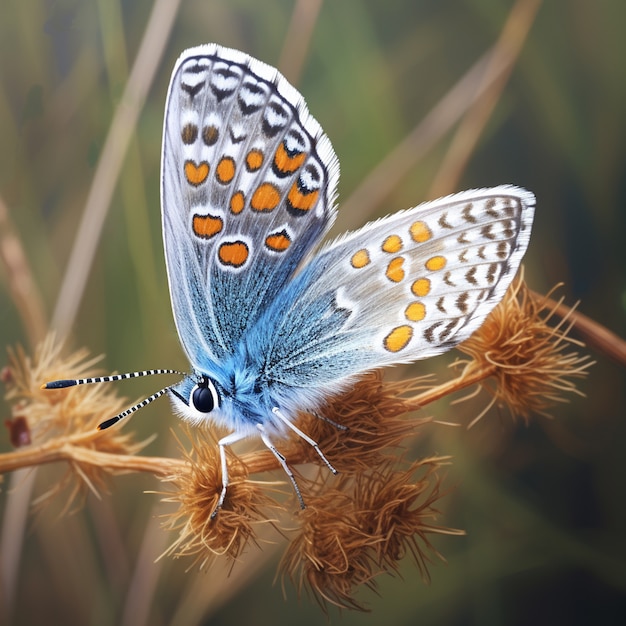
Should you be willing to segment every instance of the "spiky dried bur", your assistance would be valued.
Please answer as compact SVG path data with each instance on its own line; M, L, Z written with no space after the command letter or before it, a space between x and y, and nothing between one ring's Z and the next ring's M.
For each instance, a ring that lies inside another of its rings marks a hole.
M416 433L419 427L431 419L406 418L408 413L415 410L415 405L408 405L403 396L427 387L427 377L395 383L384 381L382 371L374 371L366 374L345 393L330 400L317 416L304 414L298 422L299 427L317 442L326 457L341 474L358 473L386 462L389 450L400 446L407 437ZM281 444L281 450L291 463L313 462L319 464L319 457L311 446L299 437L292 436L285 444Z
M174 473L164 480L174 485L174 491L166 494L164 501L178 504L178 509L165 517L164 527L179 534L165 554L169 556L194 556L201 568L215 557L223 555L235 559L240 555L249 542L255 542L255 526L261 523L268 523L267 510L276 503L266 494L263 483L249 480L247 468L231 453L228 460L229 481L227 497L222 508L213 517L222 488L219 450L211 429L187 428L187 436L191 444L190 450L184 450L183 444L179 442L187 463L178 467Z
M201 429L195 428L187 433L191 448L183 453L187 462L167 479L175 486L174 492L167 494L165 500L179 504L177 510L168 514L164 525L177 533L177 538L167 551L167 555L193 555L201 566L220 554L236 559L248 543L255 540L255 531L260 523L271 523L278 528L279 521L269 519L268 512L273 509L277 518L289 518L296 508L294 495L284 481L280 490L272 483L249 480L248 475L277 468L276 459L269 451L262 449L244 455L240 460L229 451L228 456L229 483L225 503L216 516L212 518L222 488L220 460L216 437L211 428ZM353 499L365 480L369 480L361 498L371 495L371 486L378 480L400 488L398 480L405 479L409 481L403 488L414 492L413 472L401 472L392 476L391 466L398 463L397 446L425 420L406 420L406 413L411 410L400 396L398 384L384 383L378 371L365 376L348 392L328 404L322 416L307 416L298 424L317 441L324 453L340 472L339 479L333 477L326 467L320 467L315 480L297 476L307 507L303 515L318 509L314 502L325 502L327 497L339 504L343 498ZM320 459L311 446L299 437L280 441L280 449L295 472L297 466L310 461L319 464ZM413 391L424 384L421 380L401 387L401 391ZM383 504L377 503L373 508L385 510Z
M568 336L571 326L566 318L555 317L555 305L549 300L549 296L537 297L531 294L522 278L518 278L509 289L502 300L479 329L458 348L472 358L458 361L455 365L463 367L463 376L471 377L478 371L489 372L489 377L484 378L480 383L493 397L492 403L471 423L477 422L494 403L505 404L514 416L521 416L526 422L534 412L548 417L547 409L555 403L568 401L560 394L571 393L583 395L576 387L575 380L585 377L588 369L593 363L589 357L570 350L572 346L582 347L581 343Z
M113 388L106 385L90 385L60 390L41 390L41 383L60 378L80 378L93 375L93 366L98 359L89 359L86 350L79 350L68 356L62 356L62 346L56 343L54 336L50 335L38 347L32 359L20 347L8 350L9 363L2 375L7 390L5 396L12 409L11 430L20 423L20 429L28 431L31 447L49 451L55 447L70 446L79 446L84 449L115 454L135 455L145 444L134 442L130 435L122 433L119 429L104 436L96 428L97 424L124 409L125 400L116 396ZM54 495L70 484L71 492L70 501L86 485L94 489L104 486L106 474L113 473L108 467L92 462L80 462L75 460L68 465L70 470L63 480L59 481L46 496ZM75 477L80 479L76 484Z
M288 547L280 565L283 576L289 577L300 590L304 588L313 595L325 609L328 603L344 608L363 610L363 606L354 596L356 590L363 585L375 589L376 577L382 573L396 573L401 560L408 554L412 556L424 578L428 579L427 566L433 556L442 558L432 545L428 536L434 533L460 534L460 531L445 528L434 523L438 513L435 504L440 497L440 480L437 471L446 460L442 457L417 461L402 469L398 469L399 459L389 459L375 468L349 477L342 477L331 487L326 488L316 496L308 499L307 508L298 514L300 529Z

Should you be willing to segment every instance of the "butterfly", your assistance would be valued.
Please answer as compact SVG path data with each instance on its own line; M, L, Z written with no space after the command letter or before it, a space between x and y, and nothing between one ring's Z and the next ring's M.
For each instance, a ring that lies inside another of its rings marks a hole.
M317 412L329 397L343 391L367 370L437 356L468 338L500 300L515 274L529 242L535 203L534 194L512 185L466 191L401 211L321 245L335 218L339 163L328 137L309 112L302 96L276 69L237 50L209 44L185 50L176 63L168 91L164 121L161 175L162 226L171 304L177 331L192 372L99 426L104 429L162 395L168 394L178 415L196 424L212 421L230 432L219 441L223 485L215 512L224 504L228 485L226 447L247 437L260 437L286 471L303 508L304 502L290 468L274 442L292 430L314 447L323 462L335 472L316 443L293 423L300 411ZM46 383L46 389L107 381L178 371L150 370L119 375Z

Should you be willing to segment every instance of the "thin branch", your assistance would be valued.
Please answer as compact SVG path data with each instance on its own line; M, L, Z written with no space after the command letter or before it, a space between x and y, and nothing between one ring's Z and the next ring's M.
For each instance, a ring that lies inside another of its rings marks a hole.
M599 323L578 311L552 299L532 291L533 298L547 302L559 317L569 320L572 326L583 339L586 345L609 357L622 366L626 366L626 341Z
M30 467L61 461L70 461L98 466L111 471L140 472L152 473L157 476L166 477L185 469L188 462L170 457L153 457L117 454L99 451L91 447L99 437L107 437L104 431L87 431L70 436L58 437L40 445L20 449L0 455L0 474L21 468ZM481 369L468 376L463 374L447 382L414 396L399 404L399 411L404 412L416 410L447 395L477 383L493 374L495 367ZM255 474L280 468L276 459L269 451L264 450L243 454L240 459L250 474ZM289 458L289 463L296 464L303 459Z
M458 377L429 389L406 400L408 410L416 410L426 405L436 401L448 395L479 383L493 375L497 371L495 366L477 369L469 374L463 373Z
M137 455L127 455L103 452L78 445L76 440L71 444L71 438L62 437L54 439L37 446L28 447L0 455L0 473L10 472L20 468L37 466L60 461L74 462L97 466L110 471L143 472L165 477L177 470L183 469L186 463L179 459L160 457L152 457ZM89 438L83 437L84 442Z

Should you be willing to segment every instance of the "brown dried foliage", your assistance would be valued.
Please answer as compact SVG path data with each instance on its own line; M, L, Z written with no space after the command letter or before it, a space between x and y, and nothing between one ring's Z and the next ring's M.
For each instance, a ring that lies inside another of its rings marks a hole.
M314 440L340 474L333 477L309 443L293 435L278 445L296 475L308 508L300 511L290 489L250 479L250 475L277 469L279 463L268 450L260 450L237 457L228 452L230 482L223 508L213 516L222 486L217 436L209 429L187 430L190 444L179 459L137 456L141 446L115 428L99 433L94 427L124 407L109 385L90 385L61 390L40 390L43 380L86 377L93 364L82 351L64 359L50 337L32 360L20 350L10 352L10 366L1 372L14 413L8 424L23 447L0 457L0 471L66 459L70 468L66 478L76 495L85 484L101 489L107 474L122 471L149 471L168 486L165 499L178 505L163 524L177 535L166 555L175 556L189 555L202 567L218 556L236 560L250 543L256 543L259 525L271 524L290 539L280 567L284 578L291 578L299 589L306 589L325 607L328 603L355 609L364 608L354 594L362 586L373 588L380 573L397 573L400 561L409 554L426 580L429 561L439 555L430 542L431 534L458 533L437 524L441 466L449 461L443 457L406 462L403 446L431 421L411 414L427 403L475 384L483 386L496 402L507 405L512 413L528 420L533 413L546 414L549 405L562 400L563 392L578 393L574 382L585 374L592 361L569 348L577 343L568 337L569 325L567 318L555 323L555 303L531 295L521 279L516 281L484 324L461 348L468 358L456 363L463 368L460 376L440 384L415 379L394 383L385 382L379 372L368 373L345 394L331 399L318 415L302 414L297 425ZM301 466L318 465L313 476ZM32 443L23 440L22 433L28 433ZM48 495L60 489L57 484Z
M555 306L548 297L537 297L531 294L523 280L518 279L507 292L500 304L495 308L482 326L469 339L458 347L471 358L457 362L464 367L463 375L470 376L480 369L489 372L490 376L483 379L481 384L493 397L492 403L503 404L508 407L512 415L521 417L527 422L533 413L549 417L547 410L553 404L566 401L565 393L583 394L576 388L575 381L585 376L588 368L594 363L587 356L571 350L572 346L582 347L581 343L574 340L568 334L571 329L567 316L561 319L555 318Z

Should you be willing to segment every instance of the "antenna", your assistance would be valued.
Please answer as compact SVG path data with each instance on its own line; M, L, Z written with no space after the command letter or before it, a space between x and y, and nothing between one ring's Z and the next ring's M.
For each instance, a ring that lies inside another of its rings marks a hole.
M98 377L78 379L62 379L45 383L39 388L44 389L58 389L67 388L75 385L114 382L121 380L153 375L166 374L175 374L183 376L186 374L177 370L167 369L153 369L148 370Z
M169 391L170 387L168 386L153 394L152 395L115 416L100 423L97 427L98 430L104 430L118 422L124 418L149 404Z
M78 385L114 382L122 380L147 376L165 374L173 374L184 376L185 374L177 370L167 369L154 369L148 370L97 377L77 379L62 379L45 383L41 385L41 389L62 389ZM98 425L98 430L105 430L129 415L144 407L160 397L169 391L171 386L167 386L152 395L115 416L106 420Z

